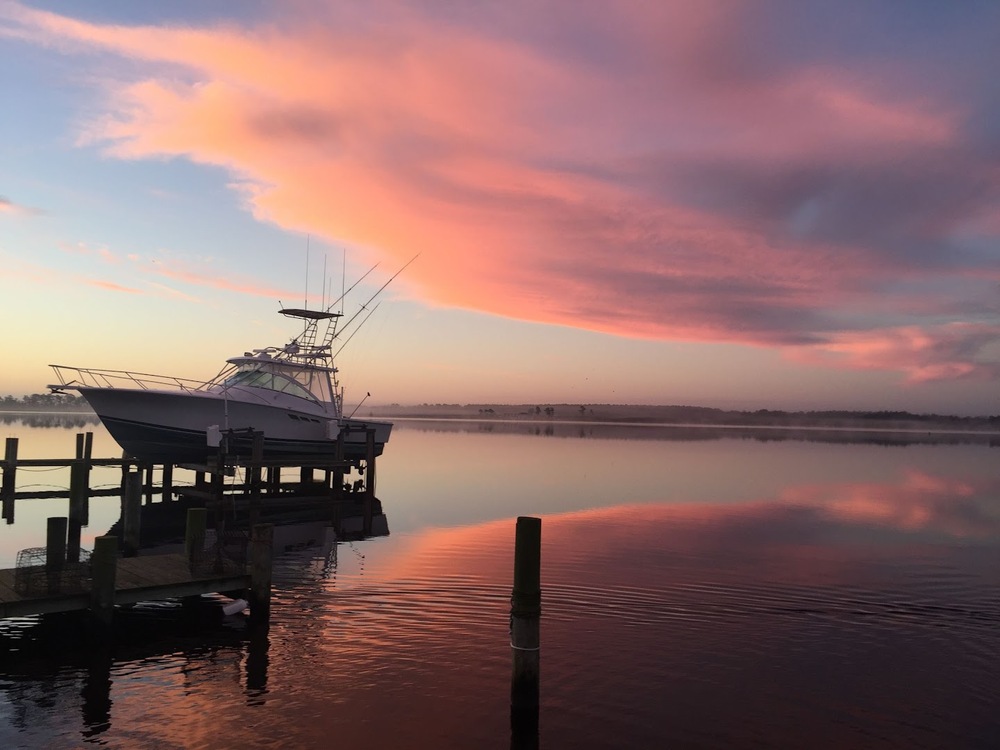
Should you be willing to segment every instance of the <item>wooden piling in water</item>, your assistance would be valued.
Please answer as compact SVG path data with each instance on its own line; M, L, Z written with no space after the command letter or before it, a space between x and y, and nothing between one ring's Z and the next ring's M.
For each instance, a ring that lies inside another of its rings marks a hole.
M82 467L77 461L71 465L71 481L67 525L67 535L66 558L68 562L78 562L80 558L82 525L84 525L83 516L83 497L86 493L86 487L82 485Z
M70 480L67 537L67 561L78 562L80 558L81 536L81 528L89 524L89 500L90 490L89 486L92 455L93 433L77 433L75 458L70 464Z
M522 731L533 722L537 729L539 685L541 593L540 577L541 519L532 517L518 517L516 522L514 572L514 585L512 594L510 620L512 660L511 703L512 730Z
M251 622L254 626L266 624L269 618L269 613L271 593L273 545L273 524L257 524L252 528L249 549L250 586L249 603Z
M131 471L125 477L125 489L122 497L123 557L132 557L137 556L140 544L142 489L142 471Z
M99 625L108 626L112 624L115 600L118 550L118 541L116 536L99 536L95 540L91 561L92 586L91 593L91 613L94 620Z
M16 473L18 446L18 438L8 436L6 440L3 478L0 487L0 502L2 502L2 516L7 524L14 524L14 508L16 481Z

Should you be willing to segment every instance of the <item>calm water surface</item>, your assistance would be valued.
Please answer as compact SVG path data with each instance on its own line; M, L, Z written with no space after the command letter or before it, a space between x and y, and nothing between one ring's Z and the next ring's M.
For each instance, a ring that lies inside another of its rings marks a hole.
M379 492L392 532L386 537L351 543L324 542L321 529L277 559L270 630L254 637L237 621L195 628L182 623L179 605L151 606L129 615L127 632L108 654L76 644L59 622L9 621L0 625L0 747L234 747L510 747L508 618L515 516L543 516L542 678L538 744L548 748L686 747L864 747L989 748L1000 746L1000 489L996 448L986 441L906 444L835 441L758 439L741 432L564 426L499 425L402 422L379 464ZM18 549L43 544L45 517L65 514L65 501L19 501L14 526L0 526L0 560L12 566ZM0 428L21 438L21 455L72 455L76 428L43 428L12 422ZM118 516L117 500L94 500L84 540L103 533ZM95 455L117 455L115 445L99 427L95 429ZM57 472L30 477L31 484L67 483Z

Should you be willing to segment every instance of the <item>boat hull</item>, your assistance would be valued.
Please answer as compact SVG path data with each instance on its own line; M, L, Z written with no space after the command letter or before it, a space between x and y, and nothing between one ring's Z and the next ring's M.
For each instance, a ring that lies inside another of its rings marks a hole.
M196 463L218 454L218 445L209 443L210 427L216 427L227 434L229 453L249 454L252 447L252 431L264 432L264 457L271 458L324 455L332 457L336 452L336 437L341 425L329 417L319 405L303 400L300 409L266 401L258 396L253 403L209 392L163 391L141 389L80 387L79 392L90 404L117 443L130 455L147 461L173 463ZM352 419L344 436L345 458L365 457L367 450L366 421ZM391 428L391 423L369 423L375 430L375 455L380 455Z

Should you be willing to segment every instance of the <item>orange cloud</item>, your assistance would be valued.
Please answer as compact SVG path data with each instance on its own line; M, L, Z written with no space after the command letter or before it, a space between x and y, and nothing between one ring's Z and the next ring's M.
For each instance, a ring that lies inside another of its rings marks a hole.
M975 108L956 105L949 91L889 57L854 62L817 55L781 58L753 35L754 5L623 3L612 12L557 3L545 12L528 4L516 29L498 8L461 18L436 17L434 9L395 3L365 7L366 13L308 5L308 19L289 14L278 24L203 27L103 26L11 4L0 11L8 35L73 51L99 49L127 57L138 72L109 83L105 114L87 124L81 139L121 158L184 158L229 169L250 211L260 220L369 248L402 261L423 253L408 276L428 302L629 336L738 342L833 354L844 367L898 369L913 383L994 372L981 362L1000 335L954 303L985 292L976 285L993 262L953 248L956 228L982 222L1000 203L1000 174L964 140ZM927 310L904 322L885 322L886 299L898 310L929 296L922 280L934 287ZM953 326L976 333L950 349L940 345ZM235 291L259 293L257 284L225 284ZM188 284L207 280L175 271Z

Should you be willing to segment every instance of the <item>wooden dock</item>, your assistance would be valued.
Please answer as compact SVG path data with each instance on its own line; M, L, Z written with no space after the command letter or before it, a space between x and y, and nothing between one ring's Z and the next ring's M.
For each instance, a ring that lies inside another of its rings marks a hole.
M251 588L251 576L243 566L224 559L221 572L209 572L192 567L186 554L154 554L116 560L114 604L124 605L147 601ZM90 582L86 582L76 591L19 593L18 578L26 575L23 569L0 570L0 619L78 610L91 609L94 595Z
M343 436L337 439L332 454L264 458L265 435L259 432L252 433L252 452L246 456L221 452L203 465L165 463L156 465L126 456L119 458L96 458L92 456L93 433L77 434L75 457L55 459L18 458L18 438L8 438L0 465L0 517L8 524L14 524L16 503L24 500L68 497L69 559L74 559L79 546L80 528L88 525L90 499L99 497L122 496L124 521L126 500L136 499L140 504L152 505L157 495L165 504L180 499L209 508L216 525L239 523L249 527L267 519L267 515L310 504L339 529L342 519L356 515L363 518L363 535L372 535L372 517L382 511L375 495L376 457L374 430L367 431L364 455L345 459ZM18 469L70 469L69 488L61 490L17 490ZM120 486L99 488L89 486L92 467L118 467L122 473ZM194 476L194 485L174 483L174 470L183 470ZM122 547L131 550L137 539L126 532L119 537ZM298 469L293 476L281 476L286 469ZM154 481L154 471L162 476L158 486ZM353 470L360 478L348 481Z
M203 465L161 464L161 486L153 485L154 465L129 457L101 459L92 456L93 433L77 434L75 457L62 459L19 459L17 438L8 438L0 465L0 503L3 521L13 525L15 502L52 497L68 497L68 515L48 518L46 545L20 550L16 568L0 571L0 619L86 609L101 623L110 625L115 605L247 589L253 618L266 617L269 609L273 524L301 519L320 520L332 526L337 535L371 536L376 515L384 519L375 493L375 431L368 430L364 455L345 460L343 436L339 437L331 455L264 458L265 435L252 432L252 450L247 456L224 452L222 448ZM163 519L185 513L184 554L143 554L143 512L160 521L152 531L163 532ZM121 496L121 518L105 535L96 537L93 553L81 549L81 529L88 525L90 498L108 495ZM69 488L55 491L17 491L18 468L60 468L69 468ZM91 468L99 466L121 468L121 486L104 489L90 487ZM174 468L194 474L194 485L176 485L173 480ZM210 527L215 535L215 547L205 550L206 532ZM227 544L243 542L238 557L227 554ZM283 482L282 469L299 469ZM361 477L349 483L353 471ZM163 499L154 504L154 494Z

